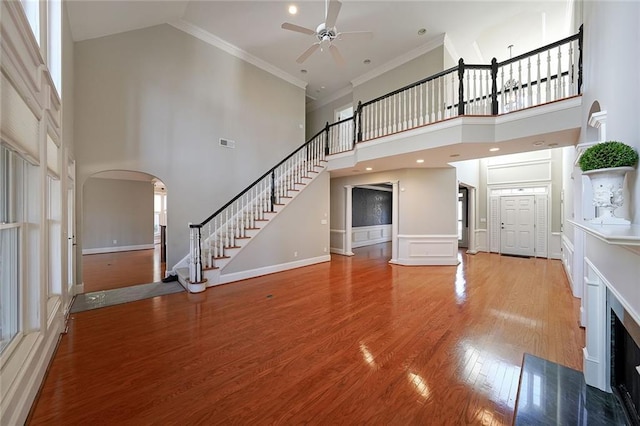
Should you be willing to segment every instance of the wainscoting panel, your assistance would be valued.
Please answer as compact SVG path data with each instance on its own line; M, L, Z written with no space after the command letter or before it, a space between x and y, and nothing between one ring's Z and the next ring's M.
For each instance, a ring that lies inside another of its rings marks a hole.
M457 265L458 261L457 257L458 245L457 235L399 235L399 255L396 263L402 265Z
M561 258L567 278L571 288L573 296L580 298L582 297L582 288L578 287L574 284L573 275L573 267L574 247L571 241L563 235L562 238L562 249Z
M360 247L391 241L392 238L391 225L380 225L357 227L352 228L352 248Z

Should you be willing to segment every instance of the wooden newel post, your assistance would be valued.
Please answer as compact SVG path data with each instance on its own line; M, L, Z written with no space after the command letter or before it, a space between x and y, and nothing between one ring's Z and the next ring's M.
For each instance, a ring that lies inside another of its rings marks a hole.
M465 111L464 98L464 60L460 57L458 64L458 76L459 80L458 101L458 116L464 115Z
M582 94L581 90L583 81L583 32L584 23L579 28L578 47L579 51L578 68L578 94Z
M498 66L497 59L494 57L491 62L491 78L492 82L491 97L491 107L492 115L498 115L498 103L497 84Z
M325 155L329 155L330 154L329 145L329 124L330 123L326 122L325 129Z
M360 101L359 100L356 112L357 116L357 136L356 141L361 143L363 135L362 130L362 102Z

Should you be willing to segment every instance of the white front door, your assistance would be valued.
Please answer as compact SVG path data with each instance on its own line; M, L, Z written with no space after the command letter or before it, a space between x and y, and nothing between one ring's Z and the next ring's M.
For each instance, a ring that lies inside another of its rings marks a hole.
M527 256L534 256L535 231L534 226L535 214L534 201L535 197L532 194L527 196L504 196L500 197L501 214L501 228L500 235L501 246L500 250L501 254L507 254Z

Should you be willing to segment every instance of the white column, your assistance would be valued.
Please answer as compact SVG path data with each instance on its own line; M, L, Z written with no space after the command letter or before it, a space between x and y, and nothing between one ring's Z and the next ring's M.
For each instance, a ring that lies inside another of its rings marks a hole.
M476 213L476 188L468 187L467 206L468 204L468 230L469 234L468 239L468 247L467 254L475 254L477 253L475 237L475 233L476 225L475 227Z
M355 254L352 251L352 193L353 185L346 185L345 188L346 192L345 211L345 238L344 251L345 255L352 256Z
M399 182L395 180L392 184L392 250L392 257L389 263L397 263L398 255L398 245L399 223Z

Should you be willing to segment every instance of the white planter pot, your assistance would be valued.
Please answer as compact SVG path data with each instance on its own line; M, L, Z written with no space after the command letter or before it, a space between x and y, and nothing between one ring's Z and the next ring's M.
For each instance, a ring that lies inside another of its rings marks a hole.
M619 167L615 168L610 168L593 170L582 173L589 177L592 183L593 191L593 204L599 208L600 216L590 221L591 223L604 225L615 224L626 225L631 224L629 220L615 216L613 212L624 204L624 181L626 173L634 169L631 167Z

